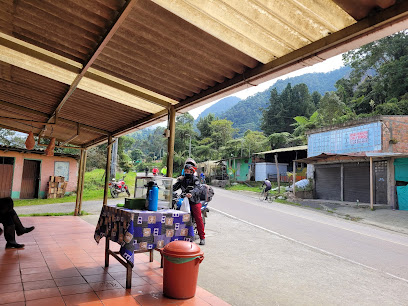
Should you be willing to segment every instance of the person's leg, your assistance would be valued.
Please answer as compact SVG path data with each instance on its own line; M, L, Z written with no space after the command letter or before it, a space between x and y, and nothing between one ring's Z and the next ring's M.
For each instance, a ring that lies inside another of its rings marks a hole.
M35 227L33 226L27 228L22 225L22 223L14 209L12 209L11 214L11 215L13 219L13 223L14 223L17 235L20 236L26 233L28 233L35 229Z
M200 243L201 245L205 244L205 239L204 224L202 218L201 207L201 203L196 204L190 205L191 209L191 211L196 222L197 226L198 233L200 237Z
M15 239L15 233L16 235L14 222L13 220L13 216L9 213L2 215L1 222L3 223L4 229L4 235L6 242L7 240L6 247L7 248L20 248L24 247L24 244L18 244Z

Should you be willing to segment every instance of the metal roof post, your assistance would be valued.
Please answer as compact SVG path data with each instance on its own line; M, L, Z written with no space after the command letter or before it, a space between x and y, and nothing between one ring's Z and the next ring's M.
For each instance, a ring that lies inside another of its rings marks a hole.
M169 110L169 124L170 136L168 139L168 144L167 165L167 176L172 178L173 174L173 169L174 153L175 133L175 118L176 112L174 106L171 106Z
M108 138L107 153L107 158L105 170L105 182L104 191L103 206L106 206L107 204L107 199L109 186L110 174L111 157L112 153L112 137L110 134Z

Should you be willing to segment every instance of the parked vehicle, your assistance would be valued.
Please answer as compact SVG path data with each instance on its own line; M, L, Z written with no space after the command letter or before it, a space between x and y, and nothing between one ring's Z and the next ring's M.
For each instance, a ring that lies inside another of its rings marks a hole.
M113 178L111 182L109 182L109 187L112 198L117 198L119 194L119 193L126 192L129 197L130 195L129 189L124 180L125 176L124 176L118 181L117 181L114 179Z
M180 210L181 206L186 194L189 192L185 191L179 194L177 192L173 192L172 209ZM200 201L201 205L202 205L201 210L204 227L205 229L206 220L208 212L209 214L208 202L204 201ZM194 230L195 235L194 240L199 239L199 237L196 223L193 217L192 219Z

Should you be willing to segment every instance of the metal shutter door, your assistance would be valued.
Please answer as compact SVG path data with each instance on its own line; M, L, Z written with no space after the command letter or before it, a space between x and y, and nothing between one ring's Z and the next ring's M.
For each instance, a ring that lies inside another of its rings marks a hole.
M344 201L355 202L359 199L359 202L370 203L370 167L369 163L344 163Z
M337 165L315 165L316 198L321 199L333 200L340 201L341 199L341 178L340 165L336 164Z

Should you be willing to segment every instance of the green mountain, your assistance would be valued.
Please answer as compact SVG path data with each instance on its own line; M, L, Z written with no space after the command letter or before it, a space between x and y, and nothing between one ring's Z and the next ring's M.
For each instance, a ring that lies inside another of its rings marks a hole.
M219 116L220 115L241 101L241 99L237 97L233 96L231 96L222 99L213 105L204 110L197 118L194 122L198 122L199 119L207 116L207 115L211 113L215 115L215 116Z
M269 104L270 92L275 87L280 94L289 83L293 86L303 83L307 85L310 93L316 91L323 95L327 92L337 90L334 86L338 80L349 75L351 68L347 67L343 67L327 73L311 73L278 81L268 89L262 92L260 92L241 101L217 117L229 120L233 122L233 127L238 129L238 135L242 135L247 129L258 131L260 131L260 125L262 114L262 109L266 108Z

